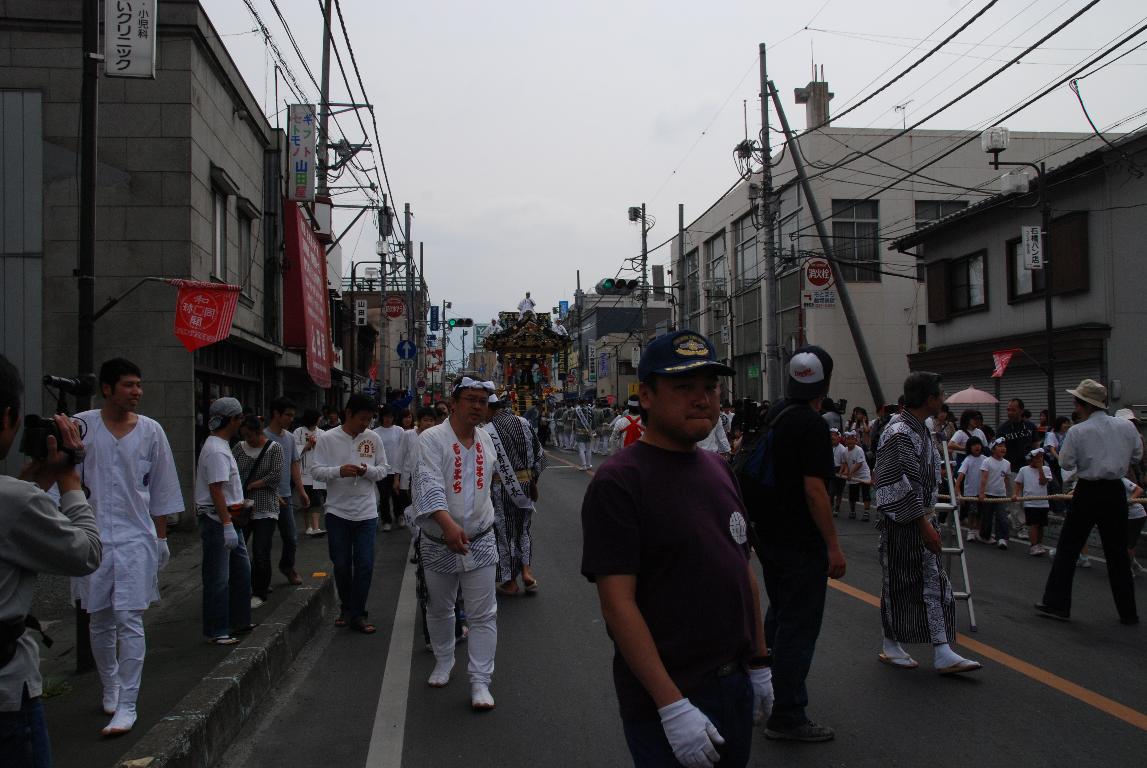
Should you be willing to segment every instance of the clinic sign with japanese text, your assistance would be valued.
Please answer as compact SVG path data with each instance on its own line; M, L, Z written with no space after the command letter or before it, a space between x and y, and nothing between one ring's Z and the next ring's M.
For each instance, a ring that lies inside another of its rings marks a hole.
M331 386L332 349L329 316L329 300L324 252L302 207L287 200L284 204L284 216L287 264L284 273L284 305L296 310L283 313L283 336L285 346L304 349L307 373L317 386L327 388Z
M158 0L104 0L104 74L108 77L143 78L154 78L156 66L156 19Z
M293 201L313 201L315 193L316 139L316 115L314 106L309 104L295 104L288 107L288 198Z

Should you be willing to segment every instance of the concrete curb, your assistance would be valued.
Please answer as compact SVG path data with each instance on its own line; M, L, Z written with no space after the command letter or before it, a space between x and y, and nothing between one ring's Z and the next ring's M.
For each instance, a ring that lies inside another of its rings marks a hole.
M285 601L197 685L117 763L117 768L208 768L219 759L264 697L288 669L298 654L321 626L328 608L334 604L333 582L328 577L320 585L299 588Z

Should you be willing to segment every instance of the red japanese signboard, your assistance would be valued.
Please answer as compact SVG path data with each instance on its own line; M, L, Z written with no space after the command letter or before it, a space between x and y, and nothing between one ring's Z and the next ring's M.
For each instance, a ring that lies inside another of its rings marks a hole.
M1023 350L1017 348L997 351L993 352L993 357L994 369L991 375L994 378L1002 378L1011 360L1016 353Z
M822 258L811 258L806 265L806 278L809 285L814 289L824 289L830 287L833 282L833 277L831 267L828 261Z
M174 279L168 282L179 289L175 316L174 333L188 351L193 352L199 348L228 338L236 308L240 287L235 285Z
M284 342L286 346L304 349L307 371L313 382L320 387L329 388L331 384L330 370L332 355L325 253L300 206L290 201L284 201L284 218L287 264L284 273Z
M384 306L384 311L387 318L392 320L401 318L404 314L406 305L402 299L393 296L386 299Z

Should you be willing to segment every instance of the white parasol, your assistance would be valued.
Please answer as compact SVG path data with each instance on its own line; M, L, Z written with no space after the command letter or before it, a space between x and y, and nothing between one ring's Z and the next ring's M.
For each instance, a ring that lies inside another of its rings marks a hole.
M953 394L946 398L945 402L950 405L993 405L998 403L997 398L985 391L977 389L973 385L969 387Z

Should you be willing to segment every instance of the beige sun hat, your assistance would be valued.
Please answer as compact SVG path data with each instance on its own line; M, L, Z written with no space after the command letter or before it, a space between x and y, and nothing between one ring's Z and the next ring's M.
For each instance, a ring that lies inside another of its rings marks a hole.
M1114 415L1117 418L1125 419L1131 421L1136 422L1140 421L1131 408L1123 408L1116 411Z
M1077 388L1065 390L1067 393L1080 400L1101 409L1107 408L1107 387L1094 380L1089 378L1081 381Z

